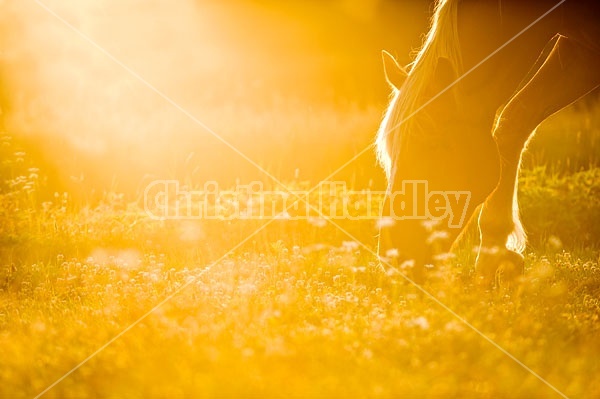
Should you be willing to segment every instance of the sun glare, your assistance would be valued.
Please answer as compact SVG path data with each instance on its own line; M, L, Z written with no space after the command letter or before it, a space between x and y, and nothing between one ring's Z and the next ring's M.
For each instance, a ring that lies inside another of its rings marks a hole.
M505 49L520 52L502 64L475 70L468 106L461 110L444 96L412 124L401 121L448 83L493 51L483 45L513 19L528 25L533 10L546 2L472 2L449 0L0 0L0 398L120 397L240 398L546 397L600 398L600 303L598 251L600 240L600 115L596 92L542 122L521 157L491 132L498 106L503 108L494 133L515 132L520 109L495 102L497 93L518 93L510 72L550 50L518 41ZM596 78L588 67L533 86L540 107L528 103L527 113L558 108ZM401 135L417 125L425 119L431 135ZM477 33L461 48L457 42L463 25ZM391 88L380 63L383 49L387 72L397 72ZM555 71L579 65L548 58ZM388 170L379 167L376 146Z

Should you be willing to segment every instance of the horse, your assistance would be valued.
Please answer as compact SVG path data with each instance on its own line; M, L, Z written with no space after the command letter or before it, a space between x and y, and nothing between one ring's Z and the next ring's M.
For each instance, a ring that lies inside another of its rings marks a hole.
M440 255L450 251L467 224L448 223L454 215L444 208L443 199L450 199L457 193L470 193L464 207L464 221L478 222L479 238L475 268L479 281L486 286L497 284L500 275L512 280L523 272L526 235L519 217L517 194L517 179L522 155L537 126L548 117L595 89L600 83L600 3L587 0L438 0L435 5L430 28L412 62L405 69L387 52L383 51L384 71L392 90L391 99L379 128L375 142L376 152L388 182L382 217L392 221L381 225L379 233L379 253L381 258L413 266L415 280L422 281L427 265L434 264ZM407 182L425 182L428 193L437 193L436 202L431 206L432 196L405 192ZM407 216L407 209L421 211ZM397 193L402 193L401 201L394 201ZM428 208L441 212L427 215Z

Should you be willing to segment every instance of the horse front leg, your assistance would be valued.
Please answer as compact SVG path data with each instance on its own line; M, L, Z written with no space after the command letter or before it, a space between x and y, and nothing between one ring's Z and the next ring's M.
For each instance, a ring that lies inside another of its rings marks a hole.
M480 281L485 286L491 286L497 279L498 273L502 273L504 277L513 280L524 272L524 259L521 253L525 243L525 235L519 219L516 196L518 172L522 153L527 139L532 135L533 129L528 128L524 122L520 125L510 128L506 125L494 132L495 137L505 137L501 129L509 129L511 135L525 138L522 142L516 141L509 143L498 144L501 157L501 175L498 185L482 206L478 221L480 232L480 243L477 256L476 267Z
M531 79L507 104L502 111L493 133L501 159L501 176L497 186L484 203L479 218L481 240L477 258L476 267L481 281L486 285L492 284L498 272L503 270L505 278L513 278L522 273L524 262L521 253L524 248L525 238L519 219L516 197L516 185L521 156L527 142L538 125L549 116L591 91L600 84L600 55L572 38L561 36L543 64Z

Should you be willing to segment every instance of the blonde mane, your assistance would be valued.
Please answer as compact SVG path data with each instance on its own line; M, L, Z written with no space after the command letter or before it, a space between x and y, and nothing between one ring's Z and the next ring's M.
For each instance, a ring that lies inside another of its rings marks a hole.
M437 0L429 29L421 48L417 53L412 63L408 65L409 71L408 75L402 86L393 90L391 99L379 129L375 143L378 159L386 174L389 185L393 174L395 155L399 154L400 147L409 135L405 132L412 132L415 124L412 115L420 105L421 96L435 71L439 57L446 57L456 72L460 72L462 68L461 56L458 39L457 20L457 11L459 0Z

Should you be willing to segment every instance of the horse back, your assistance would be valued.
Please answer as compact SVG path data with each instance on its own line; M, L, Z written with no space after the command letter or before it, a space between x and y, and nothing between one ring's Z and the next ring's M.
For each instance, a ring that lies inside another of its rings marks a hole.
M562 6L562 25L559 33L565 36L573 39L579 42L583 45L600 53L600 1L596 0L568 0Z

